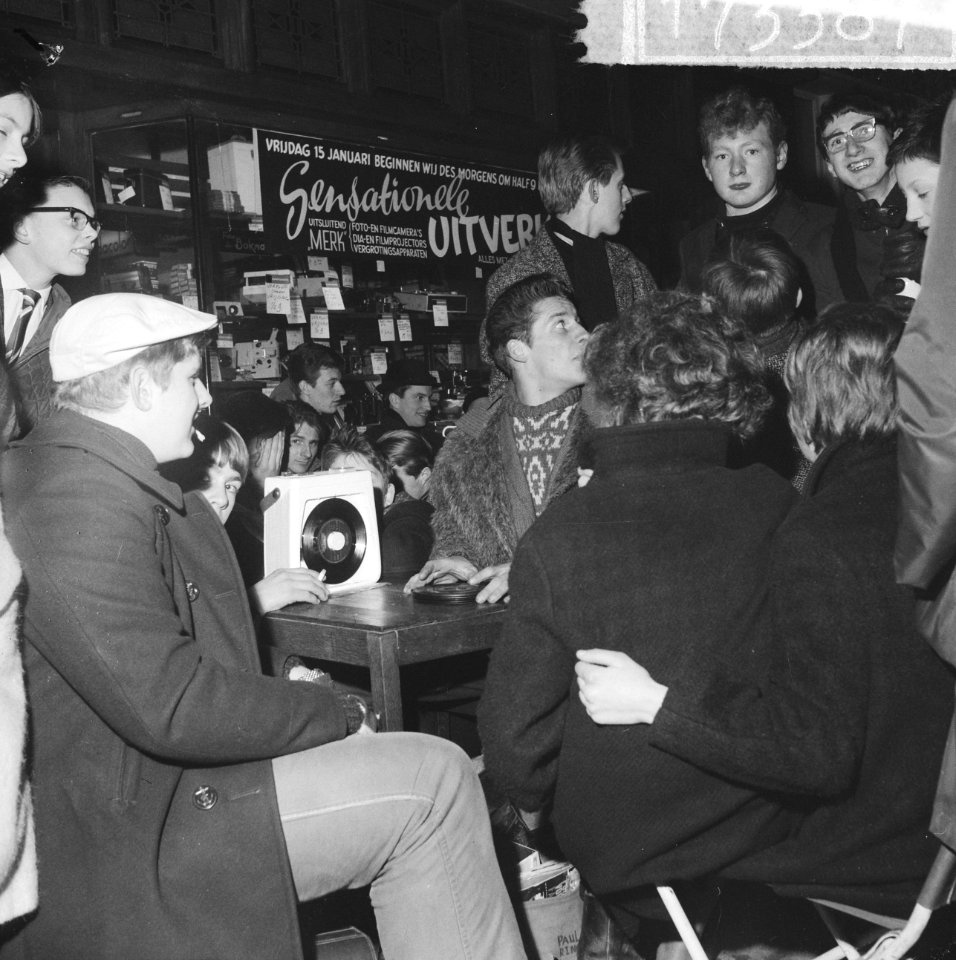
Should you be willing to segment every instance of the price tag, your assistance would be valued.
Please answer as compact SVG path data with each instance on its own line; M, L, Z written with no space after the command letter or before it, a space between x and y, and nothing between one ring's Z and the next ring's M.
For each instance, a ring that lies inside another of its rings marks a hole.
M346 288L354 288L354 278L352 266L345 263L341 269L341 278L342 286Z
M475 271L475 275L477 279L483 279L483 270L481 266L476 266Z
M448 347L448 361L449 365L463 365L463 351L462 344L457 342L449 342Z
M387 372L388 360L386 352L378 352L376 351L371 353L372 375L383 375Z
M300 329L288 329L286 332L286 345L289 352L304 343L304 332Z
M448 309L446 303L435 303L432 309L434 322L434 326L439 327L448 327Z
M306 321L302 300L298 297L292 297L290 303L291 309L288 316L290 324L300 325L304 325Z
M322 291L327 310L344 310L345 306L340 287L323 286Z
M291 298L289 285L281 282L269 281L266 286L266 312L272 314L280 314L288 316L291 309Z
M327 256L319 256L309 255L307 258L307 264L309 272L324 273L328 272L329 268L329 260Z
M412 332L410 318L406 315L400 315L397 322L399 341L412 342Z
M376 260L376 271L380 273L385 273L385 264L384 260Z
M383 316L379 318L379 328L380 340L384 342L395 340L395 325L391 316Z
M318 339L326 340L330 339L330 335L329 316L327 311L316 311L310 314L310 332L313 340Z

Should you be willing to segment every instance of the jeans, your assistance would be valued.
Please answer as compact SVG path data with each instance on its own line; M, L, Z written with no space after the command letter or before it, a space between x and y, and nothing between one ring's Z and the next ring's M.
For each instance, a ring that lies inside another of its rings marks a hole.
M479 782L466 755L451 742L420 734L388 733L356 736L273 760L279 809L298 899L307 901L339 889L369 886L385 960L525 960L526 956L493 849L488 816Z

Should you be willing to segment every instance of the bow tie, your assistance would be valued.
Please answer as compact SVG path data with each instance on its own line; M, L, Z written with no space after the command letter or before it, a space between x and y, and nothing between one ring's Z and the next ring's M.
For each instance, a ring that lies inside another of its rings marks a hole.
M882 207L876 200L870 199L849 208L850 221L855 229L863 231L872 231L882 227L894 229L901 226L905 218L905 207L898 203L890 202Z

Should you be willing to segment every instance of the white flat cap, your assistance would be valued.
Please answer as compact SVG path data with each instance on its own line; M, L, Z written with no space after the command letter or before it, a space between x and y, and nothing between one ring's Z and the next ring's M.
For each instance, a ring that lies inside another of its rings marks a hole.
M119 364L155 344L203 332L217 324L217 317L154 296L132 293L111 293L87 298L70 306L56 325L51 338L49 356L54 381L59 382L81 378Z

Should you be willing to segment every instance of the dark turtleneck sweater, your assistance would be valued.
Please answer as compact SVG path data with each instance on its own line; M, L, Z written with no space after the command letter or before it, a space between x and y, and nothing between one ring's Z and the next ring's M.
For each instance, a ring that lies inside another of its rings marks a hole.
M570 279L581 324L590 331L603 322L614 320L617 315L615 292L603 237L593 238L574 230L562 221L553 218L545 224L552 240L562 259Z

